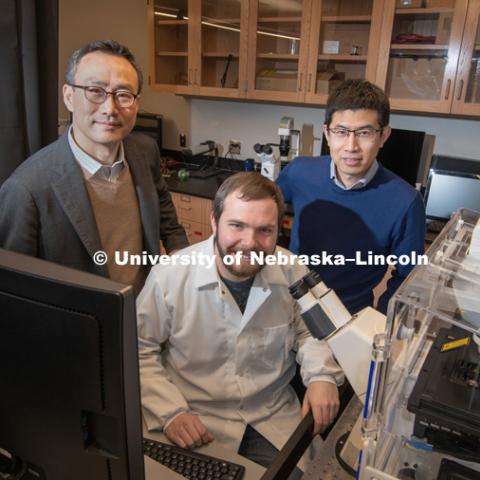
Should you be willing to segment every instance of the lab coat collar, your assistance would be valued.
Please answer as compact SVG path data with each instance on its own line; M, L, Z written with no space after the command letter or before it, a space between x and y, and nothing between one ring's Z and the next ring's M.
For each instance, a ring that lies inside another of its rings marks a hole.
M288 282L280 265L266 265L256 276L252 287L260 287L264 289L270 290L270 285L280 285L288 287ZM220 277L217 270L216 265L211 268L204 268L196 269L197 274L194 284L197 289L200 289L212 285L218 285L220 281ZM213 258L214 252L214 238L213 235L203 242L195 245L195 252L207 255ZM288 254L289 252L277 246L275 252L276 253L280 250Z
M281 266L276 265L266 265L256 276L253 283L244 313L241 317L239 324L239 333L244 329L255 316L258 311L278 286L287 289L289 284L286 276ZM223 283L217 270L216 266L210 268L206 267L195 269L196 277L194 280L194 285L198 290L217 289L220 299L220 292L226 288ZM197 254L210 255L214 256L214 240L212 235L210 238L199 244L189 247L191 254L194 250ZM277 246L275 253L280 250L285 254L291 253Z

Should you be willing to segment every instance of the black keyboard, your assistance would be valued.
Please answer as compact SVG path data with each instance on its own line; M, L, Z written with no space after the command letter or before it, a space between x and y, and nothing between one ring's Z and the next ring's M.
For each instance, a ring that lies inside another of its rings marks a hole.
M144 438L143 441L143 448L144 454L188 479L195 480L240 480L244 477L245 467L213 457L209 456L168 444Z

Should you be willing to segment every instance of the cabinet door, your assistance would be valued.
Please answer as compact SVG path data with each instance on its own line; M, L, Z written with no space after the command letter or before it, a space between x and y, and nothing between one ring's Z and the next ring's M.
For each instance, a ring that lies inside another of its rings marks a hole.
M343 80L353 78L365 78L371 81L375 81L382 16L384 3L380 0L366 0L360 2L356 0L324 0L312 2L312 23L310 35L309 61L306 88L306 102L311 103L318 103L325 104L329 93Z
M199 223L194 221L181 219L180 223L184 228L190 245L200 242L206 239L209 235L206 229L205 225Z
M193 0L150 0L148 7L148 20L150 55L150 71L149 82L154 90L178 93L192 93L194 86L193 68L191 51L193 42L193 35L192 26L194 19L191 14Z
M454 85L468 0L387 0L383 16L384 21L380 46L380 55L377 73L377 84L384 87L389 97L393 109L410 111L439 112L446 113L450 111L454 94Z
M248 98L265 100L302 102L304 98L304 91L308 50L308 37L310 25L311 0L290 0L286 2L267 0L251 0L249 11L248 68Z
M459 114L480 115L480 0L470 0L464 31L459 64L455 86L455 90L452 109L453 112Z
M177 213L180 218L194 221L200 223L203 221L203 199L189 195L179 194L176 199L175 205L177 209Z
M199 87L199 94L204 95L239 98L246 95L246 79L248 27L247 13L249 0L200 0L200 12L199 35L194 47L198 52L198 61L193 73L195 85Z

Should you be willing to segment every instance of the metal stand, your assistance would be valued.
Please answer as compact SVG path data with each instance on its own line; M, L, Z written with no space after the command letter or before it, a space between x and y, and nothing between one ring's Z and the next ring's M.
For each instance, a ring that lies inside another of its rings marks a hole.
M338 440L343 434L352 429L356 421L362 410L362 405L356 396L353 396L341 416L337 421L318 451L316 458L308 465L307 469L302 480L352 480L352 478L339 464L336 458L335 451L335 447Z

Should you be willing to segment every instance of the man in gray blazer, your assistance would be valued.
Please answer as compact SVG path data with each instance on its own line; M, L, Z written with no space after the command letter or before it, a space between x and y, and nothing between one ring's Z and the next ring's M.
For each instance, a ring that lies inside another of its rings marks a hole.
M64 101L72 116L72 125L59 139L41 150L25 161L0 188L0 247L20 252L134 285L137 293L143 284L150 266L116 265L114 256L117 251L133 254L159 254L161 239L168 253L187 246L188 242L183 228L178 222L167 186L160 172L159 149L153 140L142 135L130 133L135 123L142 82L142 74L131 52L125 47L111 40L93 42L77 50L69 60L63 92Z

